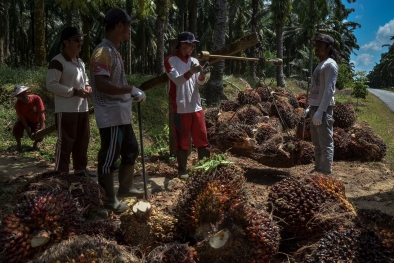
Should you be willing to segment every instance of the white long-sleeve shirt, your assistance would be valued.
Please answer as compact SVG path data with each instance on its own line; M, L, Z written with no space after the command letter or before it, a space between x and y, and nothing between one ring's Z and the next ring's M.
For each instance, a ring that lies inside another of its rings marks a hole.
M55 113L62 112L88 112L88 102L86 98L82 98L77 96L73 96L74 89L85 89L88 84L89 86L89 80L85 72L85 66L82 60L78 58L73 60L65 54L61 53L54 57L51 61L49 65L46 77L46 86L49 91L54 94L55 106Z
M191 67L191 63L199 64L199 61L195 58L189 56L185 58L178 53L165 58L164 64L166 72L169 78L169 97L170 95L173 111L175 113L189 113L196 112L202 110L201 100L197 83L202 86L205 82L205 80L199 80L200 73L196 73L191 76L187 73Z
M325 112L329 106L333 106L335 103L334 97L335 91L335 87L338 75L338 65L333 59L329 58L318 64L313 73L312 84L309 99L309 104L312 106L318 106L318 110L319 109Z

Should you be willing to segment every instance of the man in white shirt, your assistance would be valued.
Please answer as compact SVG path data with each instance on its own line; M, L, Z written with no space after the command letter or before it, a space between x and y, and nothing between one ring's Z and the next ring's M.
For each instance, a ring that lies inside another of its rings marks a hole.
M333 107L335 103L334 97L335 91L335 87L338 75L337 54L334 48L334 39L327 35L320 34L311 39L315 47L315 54L320 61L313 73L312 84L309 99L309 110L312 118L312 122L310 129L314 150L315 164L314 171L328 175L332 173L332 167L334 152L333 129L333 125L334 121L333 116Z

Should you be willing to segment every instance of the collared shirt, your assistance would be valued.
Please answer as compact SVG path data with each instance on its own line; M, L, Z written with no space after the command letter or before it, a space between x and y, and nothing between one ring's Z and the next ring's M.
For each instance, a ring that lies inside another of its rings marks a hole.
M312 106L318 106L318 110L319 109L325 112L329 106L333 106L335 103L334 97L335 91L335 87L338 75L338 65L333 59L329 58L318 64L313 73L312 84L309 99L310 99L309 104Z
M99 75L108 76L113 84L123 85L127 85L123 62L120 53L110 41L105 39L94 49L90 62L91 84L92 82L94 111L98 128L103 128L128 124L131 124L131 112L132 98L130 93L118 95L111 95L103 93L97 90L94 76Z
M88 84L89 86L89 80L85 72L85 65L80 58L72 59L64 53L61 53L54 57L49 64L49 65L46 77L46 86L49 91L54 94L55 104L55 113L62 112L88 112L88 102L86 98L81 98L77 96L73 96L74 89L85 89Z
M200 87L196 84L202 85L206 82L198 79L200 73L196 73L191 76L187 73L191 67L191 63L199 64L199 60L190 56L185 57L181 56L178 51L176 54L166 57L164 63L165 69L167 74L169 78L169 95L171 99L172 108L174 113L189 113L196 112L202 110L201 100L198 87Z

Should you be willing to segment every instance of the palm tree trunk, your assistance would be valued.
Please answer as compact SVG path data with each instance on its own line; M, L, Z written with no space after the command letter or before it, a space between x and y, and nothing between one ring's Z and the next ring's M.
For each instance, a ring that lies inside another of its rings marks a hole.
M195 36L197 39L197 15L198 1L191 1L189 0L189 29L188 31L192 32Z
M278 58L283 59L283 27L281 26L277 26L276 31L276 38L277 56ZM286 85L283 72L283 64L281 65L276 67L276 74L277 86L283 87L287 86Z
M155 61L156 65L156 70L155 70L157 75L161 75L164 71L163 65L164 63L164 34L165 26L167 19L168 15L168 11L167 4L166 0L156 0L156 10L157 14L156 25L156 36L157 42L156 40L157 48L156 57Z
M214 65L211 74L210 78L207 84L207 93L209 95L206 99L207 105L212 105L217 104L220 100L225 98L223 90L223 75L225 64L223 60ZM214 44L213 46L213 50L217 50L225 45L225 37L227 26L227 0L215 0L215 8L216 19L214 27L214 33L213 40Z
M40 67L46 65L46 57L45 38L45 34L44 13L44 0L35 0L35 29L34 27L35 33L35 65Z
M81 54L82 59L84 62L86 66L86 68L89 68L90 54L91 54L90 49L90 31L92 27L92 22L93 22L89 16L82 13L81 14L81 19L83 24L82 29L83 34L86 34L85 38L84 36L84 41L82 47Z

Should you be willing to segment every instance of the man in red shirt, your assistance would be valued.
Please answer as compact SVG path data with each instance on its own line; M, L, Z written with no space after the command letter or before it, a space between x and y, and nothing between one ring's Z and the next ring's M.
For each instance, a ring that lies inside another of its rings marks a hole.
M13 128L13 136L15 137L17 144L17 150L21 150L21 139L23 135L25 129L30 139L34 141L33 146L33 150L39 150L38 143L42 141L43 138L36 140L34 138L34 134L40 130L45 128L45 116L44 112L45 108L42 99L38 95L32 94L27 95L27 91L30 89L29 87L16 85L12 93L12 97L16 97L15 108L18 118Z

